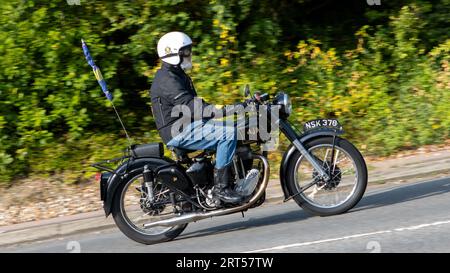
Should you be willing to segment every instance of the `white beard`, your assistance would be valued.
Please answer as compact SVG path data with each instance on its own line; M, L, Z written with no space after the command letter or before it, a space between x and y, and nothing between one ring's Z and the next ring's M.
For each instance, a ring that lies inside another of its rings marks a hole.
M181 68L186 71L187 70L191 70L192 68L192 57L190 56L188 57L184 57L182 63L180 65Z

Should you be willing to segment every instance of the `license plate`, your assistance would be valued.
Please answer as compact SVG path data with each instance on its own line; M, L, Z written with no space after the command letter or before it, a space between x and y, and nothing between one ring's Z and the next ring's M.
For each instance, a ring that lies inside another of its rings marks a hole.
M303 125L303 129L305 132L308 131L315 130L323 128L327 128L334 129L341 131L342 129L342 127L338 121L339 120L333 119L315 119L317 120L312 120L307 122Z

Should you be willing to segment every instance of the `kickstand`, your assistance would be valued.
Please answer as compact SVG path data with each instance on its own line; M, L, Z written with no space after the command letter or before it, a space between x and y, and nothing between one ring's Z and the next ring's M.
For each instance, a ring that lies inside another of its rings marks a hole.
M245 215L244 217L244 211L241 211L242 216L244 219Z

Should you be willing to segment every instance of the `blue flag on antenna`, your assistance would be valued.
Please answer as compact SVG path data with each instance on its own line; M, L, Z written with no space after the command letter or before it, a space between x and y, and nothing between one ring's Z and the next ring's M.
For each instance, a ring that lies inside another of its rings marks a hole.
M82 48L87 61L92 68L95 76L102 90L109 101L113 101L113 96L109 91L106 84L105 80L104 80L100 70L95 64L93 59L92 58L88 49L87 45L83 39L82 40Z

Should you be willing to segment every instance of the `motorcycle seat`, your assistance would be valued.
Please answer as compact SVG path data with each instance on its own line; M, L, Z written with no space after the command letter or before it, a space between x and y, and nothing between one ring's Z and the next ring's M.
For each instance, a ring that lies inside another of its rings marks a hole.
M149 143L147 144L131 145L130 148L131 155L135 158L156 157L163 157L164 152L164 148L162 143Z
M170 147L169 149L173 151L178 159L183 160L185 160L189 158L188 154L193 153L198 151L199 150L194 150L181 148L177 147ZM208 155L211 155L215 153L215 151L213 150L204 150L202 151Z
M186 149L182 148L172 147L171 149L177 156L182 157L186 156L188 154L197 151L195 150Z

